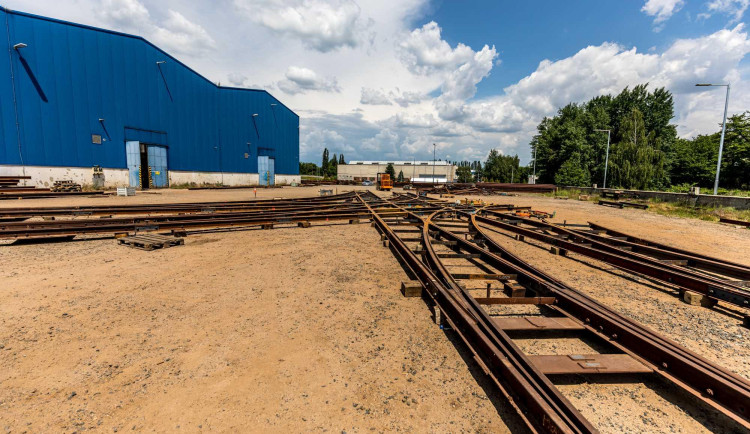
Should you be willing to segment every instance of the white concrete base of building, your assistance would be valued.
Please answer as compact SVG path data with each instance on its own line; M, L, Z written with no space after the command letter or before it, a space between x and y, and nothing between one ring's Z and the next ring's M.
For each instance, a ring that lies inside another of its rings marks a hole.
M169 170L169 182L171 186L190 185L224 185L228 186L245 185L257 185L259 180L259 174L243 173L228 173L206 172L179 171Z
M69 167L25 166L12 166L0 165L0 176L31 176L31 179L21 181L20 185L48 188L52 186L54 181L63 180L69 180L82 185L93 185L93 168ZM103 168L104 180L104 187L109 188L127 186L129 181L127 169L115 169Z
M51 187L56 180L69 180L84 186L89 186L93 184L93 168L68 167L16 166L0 165L0 176L31 176L30 180L22 180L19 185L43 187ZM259 175L250 173L191 172L169 170L169 182L171 186L187 184L203 185L208 184L222 184L228 186L259 185ZM103 168L105 188L111 188L128 186L129 178L127 169L117 169ZM287 175L277 174L274 181L278 185L288 185L292 183L301 183L301 175Z
M231 173L227 172L223 173L211 172L190 172L169 170L169 181L172 186L187 184L194 184L198 185L211 184L230 186L259 185L259 174L245 173ZM288 185L292 183L301 183L301 175L289 175L275 174L275 185Z

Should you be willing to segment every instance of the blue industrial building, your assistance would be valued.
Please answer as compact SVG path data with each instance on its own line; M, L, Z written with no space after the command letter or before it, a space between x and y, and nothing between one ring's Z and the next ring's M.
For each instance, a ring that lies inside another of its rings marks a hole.
M285 183L299 179L299 117L266 91L218 86L141 37L14 11L0 7L5 49L0 59L0 175L26 173L37 185L54 179L71 179L91 184L93 167L102 167L106 184L160 187L183 182L222 182L226 184Z

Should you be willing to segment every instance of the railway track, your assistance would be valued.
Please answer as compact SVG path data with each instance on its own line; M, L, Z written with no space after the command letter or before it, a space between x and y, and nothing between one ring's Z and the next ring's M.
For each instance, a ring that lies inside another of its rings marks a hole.
M405 210L404 205L429 204L415 197L401 197L388 202L369 193L359 197L372 211L374 224L413 277L424 287L428 300L436 307L436 315L457 333L473 354L478 363L509 400L533 432L594 432L598 431L554 385L553 377L560 375L604 376L614 374L629 376L655 376L678 387L746 429L750 429L750 383L601 304L524 262L488 237L477 216L466 210L452 209L412 212L402 216L381 212L389 207ZM600 351L583 354L530 355L521 350L513 338L526 333L534 333L551 338L560 334L568 334L589 343ZM515 309L510 316L497 316L498 309Z
M643 255L653 249L668 250L657 245L598 228L594 234L575 231L561 232L531 223L508 222L505 211L517 208L512 205L497 205L477 210L410 195L396 195L387 200L368 192L299 200L135 206L39 209L18 211L16 215L0 214L8 218L67 216L66 220L6 222L0 224L0 238L23 238L116 233L141 230L188 230L204 228L262 226L313 221L370 219L410 275L423 287L426 300L435 307L437 320L457 333L480 366L516 410L523 421L533 432L578 433L597 432L596 428L558 389L554 380L561 375L646 377L658 378L689 394L698 402L715 410L717 417L739 429L750 429L750 382L706 360L666 338L617 313L549 275L538 270L495 243L487 234L488 229L508 226L555 238L555 242L571 242L570 237L582 237L588 241L575 244L606 245L598 251L636 261L623 253ZM529 354L517 343L517 337L533 334L550 340L561 334L585 341L592 350L576 354ZM716 272L714 261L694 255L692 273L700 274L700 280L714 284L711 274ZM735 270L737 264L721 263L722 271ZM673 248L671 255L689 255ZM689 273L681 268L681 276Z
M746 287L746 279L750 272L748 267L688 252L656 245L656 243L640 243L624 240L622 236L603 236L601 228L589 233L570 229L541 220L526 218L496 210L483 209L477 219L480 223L514 234L536 240L561 249L563 253L572 252L613 265L621 269L636 273L678 288L681 292L689 291L703 295L716 302L720 301L743 308L750 308L750 291ZM722 276L714 274L718 272L727 273Z

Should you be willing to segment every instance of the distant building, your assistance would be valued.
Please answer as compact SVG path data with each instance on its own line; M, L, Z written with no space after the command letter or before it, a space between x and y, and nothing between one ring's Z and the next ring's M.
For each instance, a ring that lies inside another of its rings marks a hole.
M129 186L151 188L187 183L264 184L299 182L299 116L266 91L219 86L200 75L177 59L141 37L10 10L0 7L2 34L0 65L0 175L30 175L32 184L45 185L55 180L70 180L83 184L91 184L95 167L100 169L106 186Z
M344 181L353 181L376 180L377 173L385 173L388 164L393 164L396 176L403 172L404 181L409 182L422 182L439 183L454 182L455 178L456 166L446 161L352 161L344 165L338 165L338 174L337 179Z

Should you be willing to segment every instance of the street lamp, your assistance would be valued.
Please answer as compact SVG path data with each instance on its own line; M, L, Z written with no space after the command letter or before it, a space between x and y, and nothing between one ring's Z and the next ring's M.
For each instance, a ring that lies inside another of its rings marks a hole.
M603 184L603 188L606 189L607 172L608 164L608 156L610 144L610 140L611 130L609 129L596 129L593 131L601 132L605 132L605 130L608 134L608 138L606 151L605 164L604 179Z
M722 157L727 115L729 95L730 93L730 84L716 84L700 83L695 86L702 87L720 87L725 86L727 89L726 94L725 105L720 143L714 187L714 195L718 195L718 190L720 170Z

